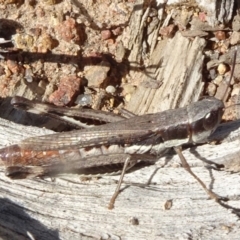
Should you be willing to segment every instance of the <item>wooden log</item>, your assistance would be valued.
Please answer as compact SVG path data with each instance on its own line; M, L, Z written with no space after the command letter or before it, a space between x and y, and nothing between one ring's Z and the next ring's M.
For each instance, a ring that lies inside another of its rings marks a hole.
M225 235L229 238L237 238L239 225L238 220L239 197L240 192L239 188L240 180L239 175L207 168L205 161L214 161L214 159L223 159L228 161L228 154L239 151L239 140L234 138L240 134L239 121L219 129L218 133L222 136L228 135L228 142L217 145L206 144L202 146L186 149L183 153L195 173L205 182L208 187L221 196L227 197L231 200L222 205L210 200L202 188L182 167L177 156L167 155L154 165L143 168L131 173L126 174L121 193L117 199L114 210L108 210L107 206L116 186L117 176L107 176L97 180L93 179L86 181L81 181L79 176L70 174L57 177L54 182L50 179L11 180L4 175L4 167L1 167L0 176L1 181L0 230L2 239L87 239L94 238L135 239L137 235L139 239L166 238L198 238L202 235L206 238L220 238ZM5 122L1 119L1 142L5 139L4 145L8 140L13 144L28 136L41 135L50 132L40 128L32 128ZM150 181L149 185L145 184Z
M0 169L0 190L1 194L0 203L0 239L7 239L118 239L200 239L237 239L239 234L239 211L240 179L238 174L206 168L206 160L217 161L222 164L227 164L229 154L238 153L239 143L239 123L236 122L219 129L215 136L220 138L228 136L227 142L217 145L205 144L201 146L187 149L183 152L194 172L205 182L208 187L221 196L229 197L230 201L220 204L208 199L207 195L199 185L181 166L178 157L170 154L160 159L158 163L125 175L122 191L117 199L114 210L108 210L107 206L116 186L117 176L107 176L97 180L81 181L79 176L70 174L57 177L53 182L52 179L12 180L6 177L4 173L4 165ZM150 87L140 85L126 107L138 114L160 111L185 105L192 101L196 101L201 91L201 72L203 60L202 51L206 40L198 38L187 39L178 34L173 39L158 42L152 34L153 45L147 72L141 73L132 69L130 73L131 78L138 78L140 82L150 82ZM144 1L137 0L136 5L139 11L134 11L130 25L130 35L133 41L128 47L131 53L129 59L131 63L136 60L137 66L142 49L140 45L143 34L143 24L149 10L144 8ZM16 143L27 137L48 134L52 132L41 128L28 127L0 120L0 142L1 146ZM162 87L154 88L156 84L150 81L155 79L162 82ZM156 30L160 28L160 22Z

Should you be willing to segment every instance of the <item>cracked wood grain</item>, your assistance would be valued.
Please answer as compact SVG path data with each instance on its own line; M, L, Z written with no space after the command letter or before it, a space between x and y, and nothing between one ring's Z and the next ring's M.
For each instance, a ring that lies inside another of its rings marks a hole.
M240 179L238 174L231 174L225 171L218 171L205 167L209 165L204 161L212 161L222 159L227 160L228 154L238 150L239 142L236 138L239 134L239 122L225 124L220 127L213 138L220 139L227 136L226 142L218 145L205 144L201 146L187 149L183 152L194 172L214 191L219 195L228 197L230 200L224 207L209 199L205 193L192 177L184 171L177 156L167 155L159 160L155 165L147 167L126 175L122 188L124 189L116 201L115 208L111 211L106 208L115 187L118 176L105 177L99 180L93 179L86 181L81 181L78 175L64 175L57 177L54 182L50 179L41 179L14 181L4 176L4 167L0 167L1 191L1 218L0 225L2 232L14 237L25 236L21 239L27 239L27 234L31 234L37 239L66 239L84 236L99 238L108 236L111 238L134 239L137 233L140 239L149 239L158 236L174 238L175 236L184 237L191 231L191 237L200 236L199 228L203 230L205 238L220 237L227 233L229 237L236 237L235 233L239 227L237 222L239 187ZM9 140L11 144L22 140L28 136L43 135L51 131L40 128L32 128L0 120L2 134L1 139L5 139L4 146ZM165 203L171 200L172 204L171 210L164 210ZM140 226L132 225L130 219L137 218ZM152 176L150 186L146 184ZM227 230L227 226L231 226L231 231ZM209 226L215 230L209 230ZM224 224L226 229L221 228Z
M81 181L78 175L65 175L57 177L54 181L50 179L41 179L14 181L4 176L4 167L0 166L0 194L0 235L1 239L128 239L185 239L189 238L220 239L224 236L229 239L237 239L239 235L239 211L240 179L239 175L207 168L206 160L228 165L228 155L239 151L239 123L235 122L220 128L213 139L227 137L226 142L218 145L205 144L199 147L186 149L183 153L193 170L213 191L222 196L226 196L231 200L223 206L209 199L197 182L181 168L178 156L167 155L159 160L157 164L140 169L126 175L124 179L123 189L116 202L114 210L108 210L107 206L115 188L119 176L111 176L96 180ZM206 41L197 37L192 41L177 34L175 38L157 43L151 56L147 73L132 72L131 76L141 82L154 79L161 82L163 89L149 88L140 85L128 105L128 109L138 114L153 112L185 105L192 101L196 101L201 91L201 71L203 58L201 53ZM0 119L0 146L16 143L29 136L45 135L52 132L43 128L29 127L19 125ZM164 206L171 200L171 208L167 210ZM135 51L131 56L132 61L138 57ZM132 219L137 219L138 225L132 224ZM135 49L140 50L139 46L131 46L131 50ZM176 95L176 99L170 99L170 95ZM173 90L174 94L168 89L169 84ZM136 23L141 23L141 15L139 19ZM142 33L135 32L134 37ZM139 5L144 1L137 1ZM134 25L137 30L142 29ZM146 185L150 180L150 184Z

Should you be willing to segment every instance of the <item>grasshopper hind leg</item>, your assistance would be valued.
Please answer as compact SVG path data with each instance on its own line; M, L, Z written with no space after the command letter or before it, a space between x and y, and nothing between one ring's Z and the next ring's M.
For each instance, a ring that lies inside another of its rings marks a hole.
M185 170L193 176L198 182L206 192L209 196L212 200L213 199L218 202L221 201L228 201L228 199L223 197L221 197L219 196L209 189L207 187L203 181L192 171L190 167L183 154L182 153L181 147L174 147L175 152L177 153Z

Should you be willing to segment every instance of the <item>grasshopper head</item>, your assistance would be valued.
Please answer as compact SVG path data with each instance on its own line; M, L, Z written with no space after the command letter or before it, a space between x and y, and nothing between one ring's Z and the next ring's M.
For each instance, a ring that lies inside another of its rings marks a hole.
M194 143L201 143L206 142L208 138L215 130L219 124L222 118L224 106L222 101L212 97L208 97L203 99L188 106L189 124L190 124L191 132L191 141Z

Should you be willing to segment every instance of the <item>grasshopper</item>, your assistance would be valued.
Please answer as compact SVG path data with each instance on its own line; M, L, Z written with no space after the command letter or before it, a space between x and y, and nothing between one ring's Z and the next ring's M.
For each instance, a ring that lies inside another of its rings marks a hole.
M81 117L97 119L111 122L106 124L85 129L28 138L17 144L0 149L0 158L6 166L6 175L13 179L19 179L50 176L64 172L81 173L90 168L98 168L104 166L112 166L122 164L123 166L118 185L108 207L112 210L116 198L119 193L125 172L137 163L141 161L154 162L169 148L173 148L180 157L183 167L196 179L211 198L217 201L221 198L207 188L205 184L193 173L181 151L181 147L185 144L195 144L207 142L208 138L215 130L221 121L224 110L224 105L222 101L212 97L207 97L185 107L152 114L148 114L140 116L136 116L126 119L120 116L99 111L85 110L79 113ZM28 100L21 97L16 97L12 99L12 104L16 107L35 112L47 112L53 115L58 112L62 115L65 113L69 116L74 115L76 110L68 110ZM234 70L234 63L231 76Z

